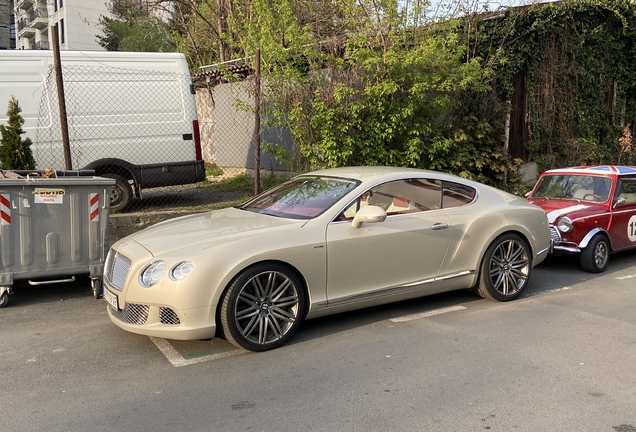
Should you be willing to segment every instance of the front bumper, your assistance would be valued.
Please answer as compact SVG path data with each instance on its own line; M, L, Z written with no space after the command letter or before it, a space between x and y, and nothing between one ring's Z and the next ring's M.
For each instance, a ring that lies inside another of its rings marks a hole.
M582 251L577 244L572 242L564 241L556 227L550 224L551 243L550 250L550 254L575 253L579 253Z
M209 339L215 337L216 329L214 314L210 312L215 308L204 307L180 311L176 311L168 307L131 303L127 303L124 309L117 310L110 305L107 306L108 315L113 323L124 330L137 334L168 339L183 340Z
M111 249L106 260L103 282L103 296L106 301L108 314L113 323L126 331L149 336L181 340L207 339L215 336L216 328L216 304L212 304L205 291L200 297L192 294L202 290L196 290L196 280L190 280L191 284L184 284L180 287L175 283L166 279L151 289L141 287L137 280L140 269L153 258L151 254L144 248L134 241L122 242Z

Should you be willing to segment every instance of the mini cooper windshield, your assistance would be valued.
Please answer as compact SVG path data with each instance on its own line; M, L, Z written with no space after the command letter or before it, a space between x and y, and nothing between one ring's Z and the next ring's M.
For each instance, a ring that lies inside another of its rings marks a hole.
M531 197L536 198L574 199L581 201L606 202L609 198L611 187L611 179L606 177L582 175L545 175Z
M280 217L299 219L310 219L321 214L341 199L360 183L349 179L325 177L299 177L288 181L256 197L238 208L245 210Z

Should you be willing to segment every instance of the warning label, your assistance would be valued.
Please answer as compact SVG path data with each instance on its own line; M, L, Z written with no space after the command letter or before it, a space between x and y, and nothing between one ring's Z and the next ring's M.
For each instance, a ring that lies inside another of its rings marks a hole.
M66 194L64 189L45 189L36 189L33 191L34 199L34 203L39 204L63 204L63 196Z

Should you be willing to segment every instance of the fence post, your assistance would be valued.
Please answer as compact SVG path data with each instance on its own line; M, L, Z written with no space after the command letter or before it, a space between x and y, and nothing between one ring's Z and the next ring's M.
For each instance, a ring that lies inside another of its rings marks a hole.
M60 114L61 132L62 136L65 166L65 170L72 170L72 164L69 139L67 115L63 82L62 70L58 40L58 23L50 27L51 30L54 58L54 65L56 73L56 81L58 97L58 102Z
M254 94L255 108L255 120L254 143L255 147L254 152L255 155L254 164L255 173L254 178L254 191L255 195L260 194L260 149L261 145L260 138L260 64L260 49L257 48L255 58L255 90Z

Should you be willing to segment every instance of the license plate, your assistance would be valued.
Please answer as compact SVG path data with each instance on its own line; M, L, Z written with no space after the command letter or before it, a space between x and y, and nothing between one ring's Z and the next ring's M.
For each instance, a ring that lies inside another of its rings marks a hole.
M103 297L107 303L111 306L116 310L119 310L118 305L118 296L110 292L108 289L104 288L103 291Z

